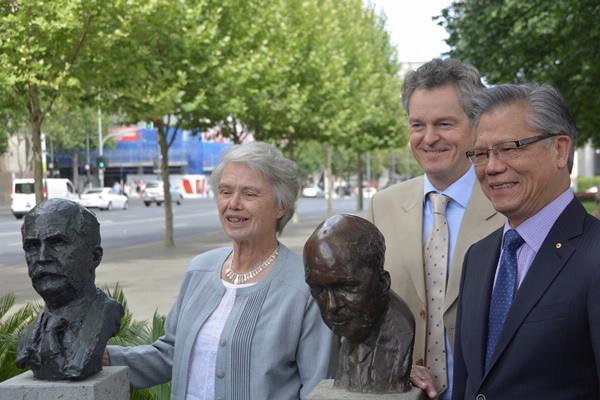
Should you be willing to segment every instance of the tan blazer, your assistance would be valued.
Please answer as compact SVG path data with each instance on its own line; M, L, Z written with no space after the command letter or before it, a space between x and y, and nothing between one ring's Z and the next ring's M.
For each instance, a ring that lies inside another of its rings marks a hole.
M385 237L386 246L385 269L391 274L391 288L407 303L414 315L416 324L415 335L415 344L413 357L415 363L422 364L425 357L426 312L425 283L423 261L423 190L424 182L423 175L395 185L375 194L370 202L367 218L376 225ZM465 211L456 244L447 285L444 316L445 328L453 347L455 335L457 301L464 254L469 246L501 227L505 220L504 216L497 212L485 196L476 182L469 202Z

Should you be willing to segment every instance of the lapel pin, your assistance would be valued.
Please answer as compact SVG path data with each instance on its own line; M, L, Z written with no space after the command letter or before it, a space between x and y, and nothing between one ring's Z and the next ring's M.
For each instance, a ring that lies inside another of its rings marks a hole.
M562 246L563 245L559 242L555 244L555 248L558 249L560 249Z

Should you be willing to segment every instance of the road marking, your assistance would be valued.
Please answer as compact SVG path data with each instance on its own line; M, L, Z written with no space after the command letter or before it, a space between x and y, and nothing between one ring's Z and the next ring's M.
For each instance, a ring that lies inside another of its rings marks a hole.
M164 221L164 216L161 217L134 219L124 221L104 220L100 221L100 225L106 223L112 226L125 225L129 225L134 222L139 222L143 223L152 222L160 222ZM174 217L179 219L183 218L187 219L195 217L216 216L218 211L210 211L212 212L197 213L181 215L174 215Z
M20 231L18 232L6 232L0 233L0 237L4 236L19 235L20 235Z

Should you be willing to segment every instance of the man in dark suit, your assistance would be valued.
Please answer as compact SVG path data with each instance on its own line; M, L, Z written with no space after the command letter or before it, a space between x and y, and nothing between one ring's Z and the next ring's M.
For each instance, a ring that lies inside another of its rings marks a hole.
M575 121L566 103L558 91L549 85L499 85L485 90L473 99L477 134L475 147L466 154L474 165L481 187L496 209L507 217L504 227L473 245L465 255L457 321L453 399L600 399L600 221L586 213L569 188L576 130Z

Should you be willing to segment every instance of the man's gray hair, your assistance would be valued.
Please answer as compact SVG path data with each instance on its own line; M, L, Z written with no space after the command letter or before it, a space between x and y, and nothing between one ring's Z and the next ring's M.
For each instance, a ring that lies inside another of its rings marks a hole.
M420 89L429 89L438 88L450 84L454 84L457 89L462 107L465 113L469 118L472 124L471 98L484 87L479 72L475 67L471 65L452 58L444 59L435 58L413 71L409 71L405 77L404 81L402 97L402 103L406 112L409 113L409 105L410 99L415 90Z
M211 175L211 183L213 190L217 191L223 170L227 164L234 162L247 164L247 166L263 175L272 186L276 204L279 208L283 208L287 211L277 222L276 229L278 233L282 232L284 227L294 214L296 202L300 191L300 186L296 163L283 156L281 152L272 145L262 142L250 142L240 145L233 145L222 157L220 162Z
M576 120L565 99L556 88L548 84L502 84L487 88L473 98L474 125L478 125L482 115L498 107L521 102L528 107L528 127L532 131L548 135L568 135L572 141L568 162L569 173L572 171L576 139Z

